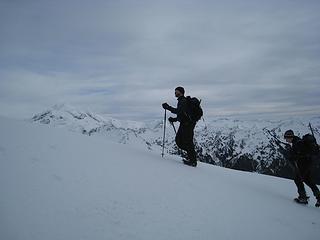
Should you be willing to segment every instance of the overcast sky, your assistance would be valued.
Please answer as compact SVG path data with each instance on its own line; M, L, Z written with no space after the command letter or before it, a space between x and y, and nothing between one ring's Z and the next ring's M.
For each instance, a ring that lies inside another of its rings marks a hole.
M185 0L155 1L113 0L0 0L0 115L19 117L29 117L48 108L55 104L66 103L77 107L128 119L158 118L163 116L162 101L175 106L174 87L185 86L186 94L201 98L207 118L219 115L255 115L260 114L271 115L281 113L285 115L319 114L320 104L320 0L267 0L219 1Z

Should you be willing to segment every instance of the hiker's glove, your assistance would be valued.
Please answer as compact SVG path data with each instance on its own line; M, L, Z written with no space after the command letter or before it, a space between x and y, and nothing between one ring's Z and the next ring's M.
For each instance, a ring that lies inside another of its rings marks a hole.
M170 108L170 107L167 103L163 103L162 106L164 109L169 110Z
M169 117L168 119L170 123L176 122L177 120L177 118Z

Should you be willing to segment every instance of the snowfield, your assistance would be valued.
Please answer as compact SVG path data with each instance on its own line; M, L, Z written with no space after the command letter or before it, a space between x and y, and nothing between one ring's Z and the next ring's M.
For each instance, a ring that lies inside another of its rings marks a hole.
M38 125L4 118L0 118L1 135L0 140L0 240L101 240L109 239L122 240L126 239L135 240L166 240L243 239L250 240L256 239L267 240L274 239L307 240L320 239L320 209L314 207L315 200L308 188L306 189L311 197L308 207L299 205L292 200L296 195L296 189L292 180L284 179L251 173L236 171L202 163L196 168L183 165L178 156L166 155L164 159L159 152L113 142L101 136L88 136L61 128L55 128L48 125Z
M311 122L315 136L320 143L320 116L316 116L312 117L308 116L283 119L257 119L243 116L241 119L215 117L208 119L199 121L195 129L195 137L196 149L199 161L216 165L240 170L290 178L292 178L291 169L271 134L284 141L283 136L284 132L289 129L294 129L295 133L301 137L310 131L308 124ZM117 143L121 143L153 151L158 152L162 145L163 129L163 118L138 122L116 119L109 115L108 116L99 114L86 110L76 108L67 104L59 104L47 109L39 114L35 114L29 121L37 124L53 126L59 128L64 128L74 132L82 133L91 136L95 136L99 135ZM166 137L165 152L174 155L179 155L175 142L175 134L172 127L168 122L166 130ZM317 176L316 180L320 185L320 166L317 166L315 170ZM168 112L168 117L173 115ZM175 127L178 128L177 122Z

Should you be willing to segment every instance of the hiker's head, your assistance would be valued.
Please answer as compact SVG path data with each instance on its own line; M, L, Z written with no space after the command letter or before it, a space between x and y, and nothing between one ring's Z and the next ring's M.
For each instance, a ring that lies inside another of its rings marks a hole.
M175 90L175 96L178 97L183 96L185 92L184 88L179 86L179 88L178 86Z
M289 129L291 130L287 130L284 134L284 136L285 140L289 143L292 143L294 137L294 133L293 130Z

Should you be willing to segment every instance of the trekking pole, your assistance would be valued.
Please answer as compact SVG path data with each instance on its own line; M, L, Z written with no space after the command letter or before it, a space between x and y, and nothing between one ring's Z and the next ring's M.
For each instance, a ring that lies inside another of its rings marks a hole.
M309 123L309 127L311 131L313 137L315 137L313 129L310 122Z
M315 138L314 132L310 122L309 123L309 127L311 131L313 137ZM318 153L319 155L320 151L320 145L318 145L318 151L319 149Z
M165 138L166 124L166 110L165 108L164 121L164 127L163 140L162 153L162 157L164 157L164 152Z
M172 124L175 134L177 134L175 126L173 122L170 123Z
M286 146L290 146L290 144L284 142L278 139L269 129L265 128L262 130L266 130L269 135L275 139L277 143L282 144Z
M173 127L175 134L176 136L177 134L177 132L175 126L173 122L171 122L171 124ZM177 146L178 148L178 154L181 155L181 153L182 153L180 148Z

